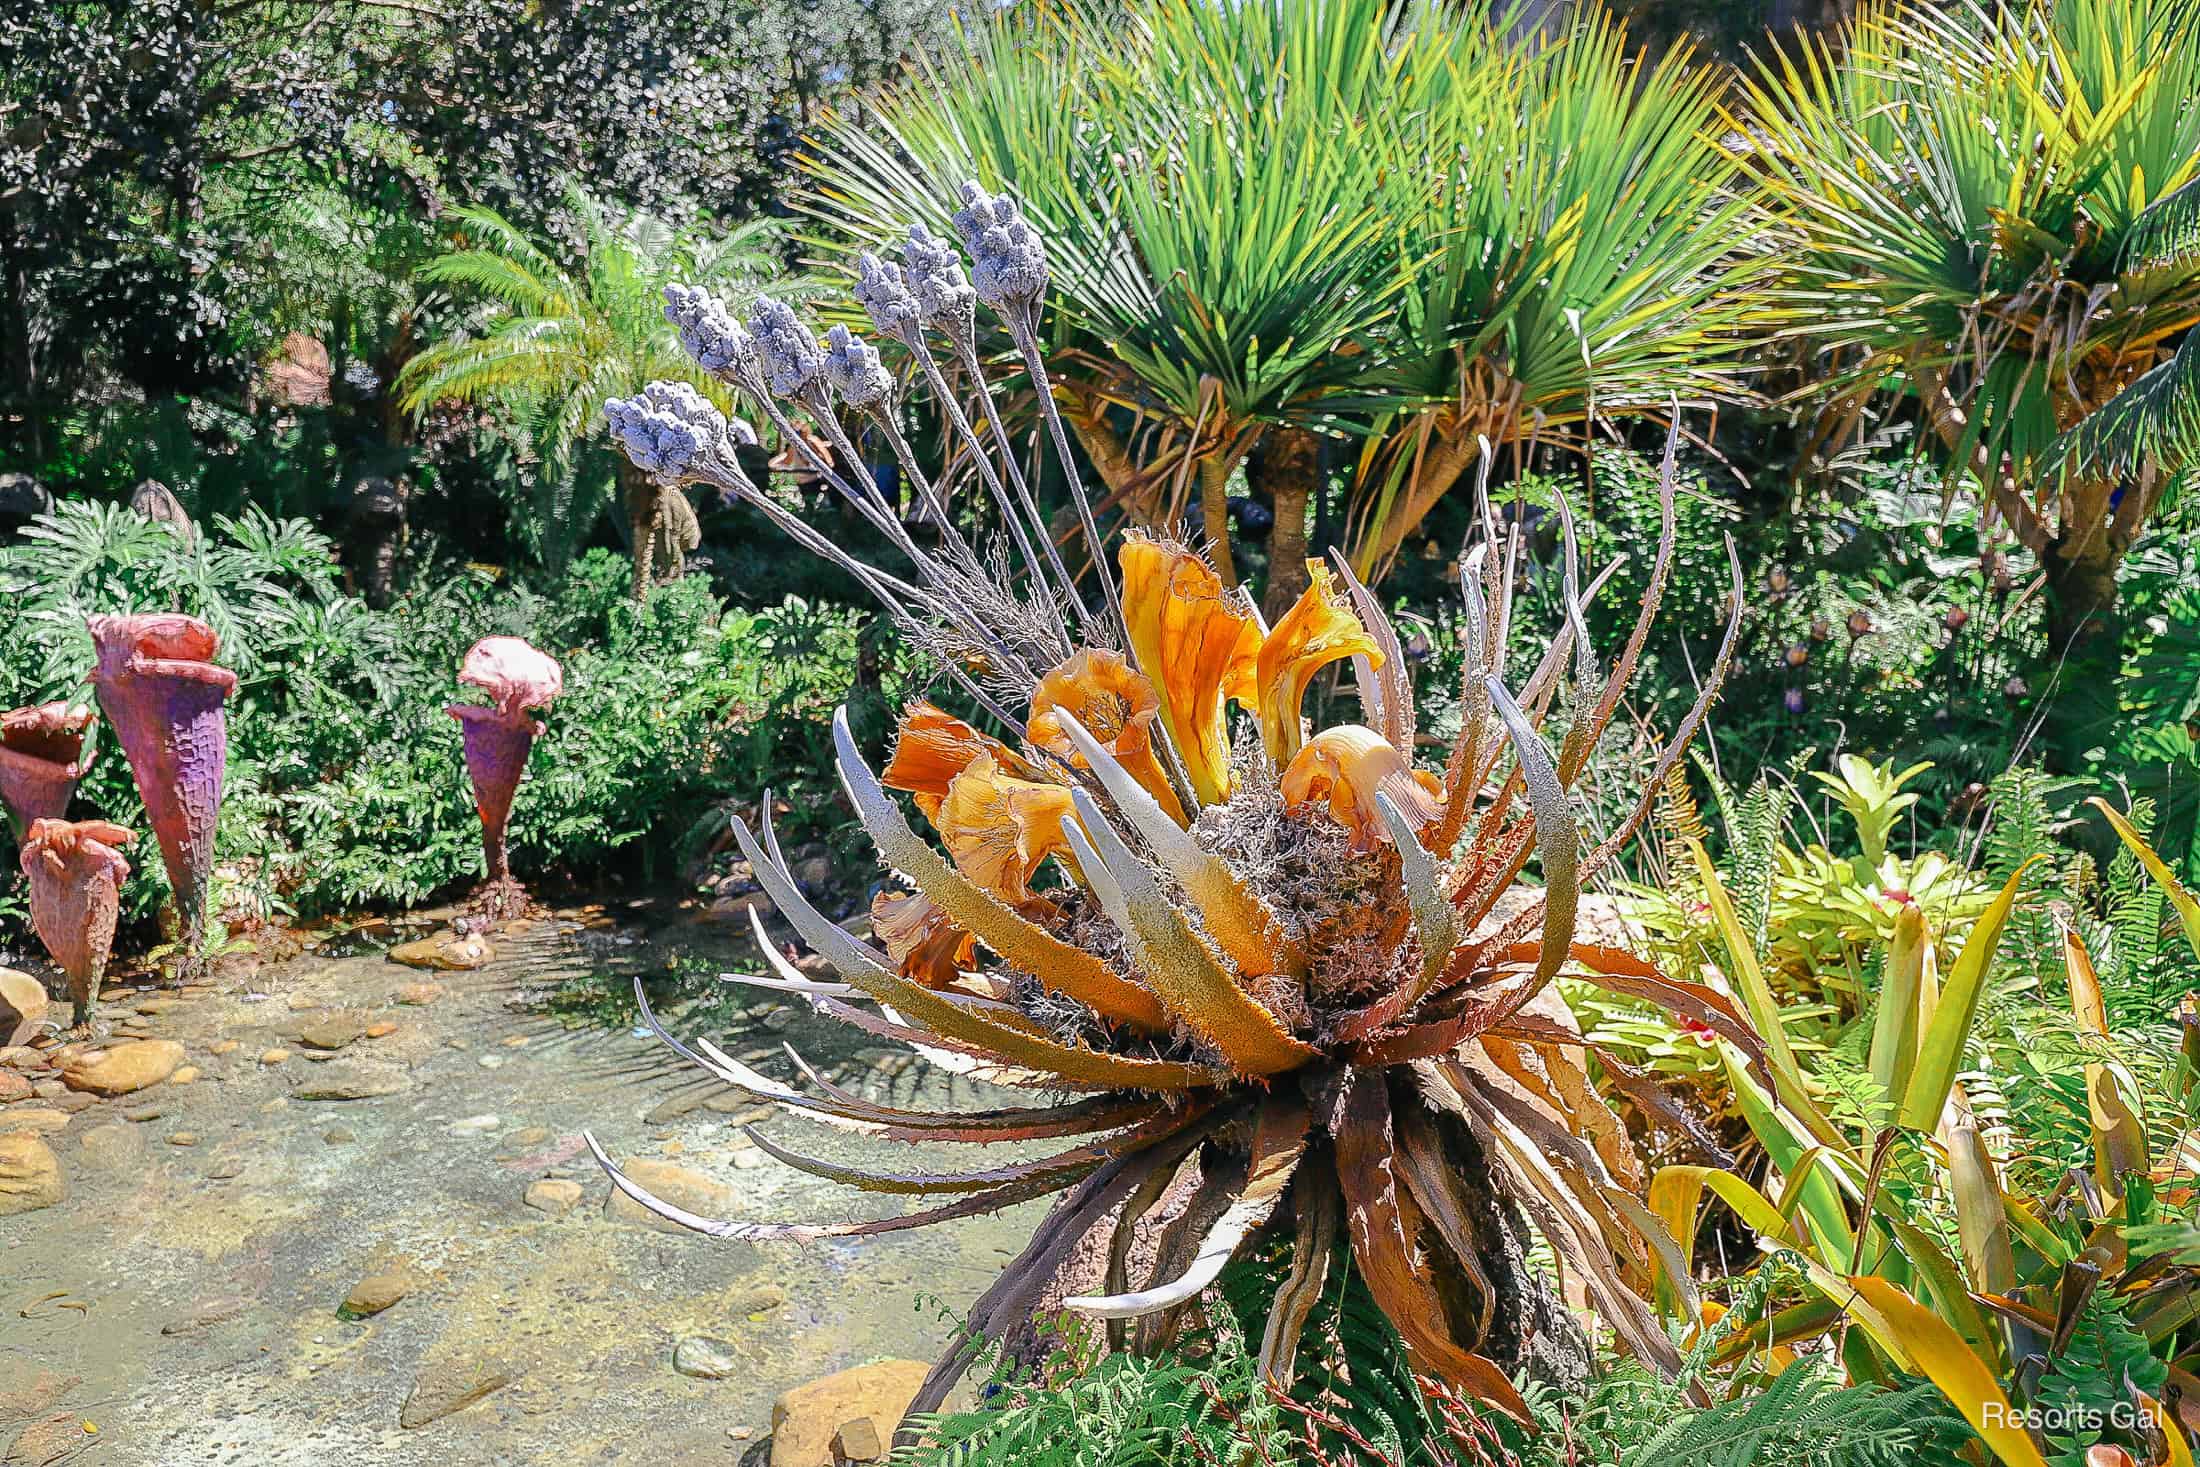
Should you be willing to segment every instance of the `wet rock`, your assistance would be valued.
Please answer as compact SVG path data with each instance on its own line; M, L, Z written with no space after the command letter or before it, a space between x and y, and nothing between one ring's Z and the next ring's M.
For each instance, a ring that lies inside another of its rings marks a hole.
M374 1316L392 1307L412 1291L414 1282L401 1272L384 1272L367 1276L356 1283L337 1310L339 1317L354 1320Z
M831 1443L836 1465L883 1461L887 1454L886 1444L873 1420L869 1417L842 1424Z
M63 1089L61 1093L48 1097L53 1108L73 1116L98 1104L98 1097L91 1094L73 1092Z
M33 1082L33 1094L39 1098L51 1100L70 1093L64 1083L57 1079L48 1079Z
M548 1129L538 1126L529 1126L515 1132L506 1139L509 1144L522 1148L538 1146L549 1140L551 1135Z
M49 1135L65 1129L71 1120L70 1113L51 1106L18 1106L0 1111L0 1133L24 1133L38 1135Z
M26 1045L0 1045L0 1067L13 1071L24 1072L43 1069L49 1064L45 1051Z
M67 1192L57 1158L40 1136L21 1131L0 1134L0 1216L30 1212L54 1205L63 1200Z
M844 1370L786 1392L773 1404L771 1467L835 1467L834 1440L854 1423L867 1423L882 1442L889 1441L930 1368L924 1361L891 1360Z
M673 1353L673 1367L677 1373L694 1378L712 1380L724 1380L743 1372L747 1367L730 1342L702 1336L690 1336L679 1341Z
M348 1101L378 1098L402 1093L413 1087L411 1077L403 1070L387 1066L337 1062L324 1067L318 1074L301 1080L291 1092L294 1099L313 1101Z
M17 1421L48 1411L58 1404L82 1379L76 1376L64 1376L47 1368L34 1366L25 1361L0 1359L0 1421Z
M530 1184L524 1195L525 1205L554 1219L561 1218L571 1212L582 1200L584 1189L579 1182L567 1179L540 1179Z
M141 1124L162 1118L166 1113L165 1107L155 1104L131 1108L124 1112L124 1120Z
M145 1146L143 1132L124 1123L109 1122L86 1130L78 1140L78 1159L82 1164L104 1171L123 1171L140 1164Z
M392 948L387 955L392 961L411 967L440 971L472 971L487 965L496 956L493 946L479 934L444 933Z
M31 975L0 966L0 1043L21 1047L37 1031L47 1016L49 1001L44 986Z
M208 1054L219 1057L236 1052L241 1046L240 1041L232 1038L225 1038L208 1045Z
M109 1096L131 1093L165 1081L182 1063L186 1055L181 1044L168 1040L149 1039L132 1041L63 1062L62 1079L72 1090Z
M152 1017L171 1012L184 1006L184 1000L171 996L157 996L140 1001L133 1008L134 1013L143 1016Z
M326 1144L333 1145L340 1145L352 1143L356 1140L355 1134L347 1128L336 1127L329 1130L323 1134L323 1139Z
M455 1367L432 1360L424 1365L399 1413L399 1425L406 1429L419 1429L474 1404L511 1383L513 1377L507 1370L494 1364L469 1363Z
M305 1012L317 1009L323 1006L317 997L301 992L294 992L286 997L286 1007L293 1012Z
M452 1123L446 1127L447 1134L457 1137L482 1134L496 1130L502 1124L500 1118L493 1114L482 1114L465 1118Z
M425 1006L435 1002L444 996L447 991L441 984L430 982L416 982L403 985L395 992L395 1002L410 1006Z
M639 1187L666 1202L706 1217L724 1217L730 1212L734 1196L731 1185L689 1167L655 1158L635 1158L622 1164L621 1170ZM618 1220L649 1226L662 1232L694 1237L689 1230L648 1210L614 1186L607 1202L607 1215Z
M0 1104L5 1104L33 1097L34 1092L32 1083L15 1070L0 1070Z
M396 1023L389 1021L377 1021L366 1026L362 1033L362 1037L369 1039L379 1039L395 1033L399 1027Z
M730 1290L723 1303L727 1313L741 1316L752 1322L760 1322L787 1301L784 1290L775 1285L763 1284Z
M642 1120L648 1124L662 1124L704 1107L712 1094L706 1090L670 1097L654 1106L643 1115Z
M169 1078L168 1083L172 1086L186 1086L195 1082L201 1077L201 1071L195 1066L185 1065L177 1069Z
M318 1020L305 1026L298 1033L299 1042L309 1048L327 1051L341 1050L363 1037L367 1028L366 1021L358 1016L337 1014Z
M212 1181L226 1181L241 1175L244 1170L244 1162L237 1158L231 1157L217 1160L204 1173L205 1178Z
M178 1131L170 1135L167 1139L172 1146L188 1148L199 1145L200 1138L196 1133L188 1131Z
M259 1063L270 1066L279 1065L288 1061L291 1055L289 1050L278 1047L266 1050L259 1057Z

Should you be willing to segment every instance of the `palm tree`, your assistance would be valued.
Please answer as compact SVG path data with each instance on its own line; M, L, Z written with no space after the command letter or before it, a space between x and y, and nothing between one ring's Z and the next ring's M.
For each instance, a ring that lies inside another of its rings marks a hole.
M2040 559L2049 614L2049 657L2112 658L2117 647L2116 569L2179 469L2200 452L2200 194L2200 7L2187 0L2028 0L2001 8L1967 0L1948 8L1882 4L1866 7L1834 43L1807 43L1762 65L1748 89L1746 164L1794 247L1785 291L1798 326L1829 364L1819 436L1828 446L1858 431L1876 401L1891 399L1913 411L1954 483L1969 474L2012 536Z
M558 245L539 242L492 209L455 210L453 231L458 247L431 260L419 272L423 283L444 287L476 307L464 330L413 357L398 380L403 406L418 415L444 399L492 406L529 425L537 451L556 472L569 467L577 447L601 428L600 405L610 397L635 393L649 380L688 380L726 406L723 387L693 366L664 315L663 288L671 283L753 288L778 273L776 222L752 221L723 236L640 212L616 213L575 187L565 201L578 232L577 259ZM678 576L684 554L699 543L696 516L682 493L663 489L620 458L617 477L630 531L637 598L659 576Z
M1228 579L1227 483L1258 442L1246 472L1276 508L1266 605L1277 614L1303 587L1307 505L1322 483L1313 432L1359 434L1355 560L1372 576L1471 462L1481 435L1503 444L1582 422L1594 411L1662 410L1670 397L1733 392L1727 360L1739 339L1742 204L1723 190L1736 169L1708 140L1714 89L1679 57L1645 68L1610 19L1593 17L1555 45L1523 51L1483 8L1362 0L1270 0L1234 6L1151 0L1125 15L1003 20L864 123L830 128L814 160L814 211L859 242L882 240L908 199L945 198L965 175L1014 189L1047 233L1067 333L1058 343L1057 397L1115 498L1173 527L1183 485L1196 478L1207 537Z

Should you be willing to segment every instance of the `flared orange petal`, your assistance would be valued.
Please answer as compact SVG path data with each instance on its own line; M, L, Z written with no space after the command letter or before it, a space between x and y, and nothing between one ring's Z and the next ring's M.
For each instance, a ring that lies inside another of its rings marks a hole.
M999 766L1025 778L1038 772L1006 745L925 700L910 704L903 713L893 756L879 777L885 786L913 794L920 809L937 826L940 807L953 780L979 756L990 756Z
M976 963L975 937L950 919L929 897L921 893L881 892L873 901L871 913L873 932L896 963L901 974L935 990L948 987Z
M1030 880L1044 859L1066 848L1060 821L1074 811L1071 796L1066 787L1019 779L1005 772L990 755L979 755L951 783L935 820L951 858L969 880L1013 906L1033 900Z
M1157 693L1160 719L1184 765L1196 799L1202 806L1226 799L1230 788L1230 745L1225 713L1225 698L1247 698L1263 633L1257 616L1240 594L1226 592L1218 575L1199 556L1180 545L1133 535L1119 548L1124 614L1133 657Z
M1389 839L1387 825L1375 801L1377 793L1389 795L1416 831L1441 812L1440 784L1425 773L1413 769L1402 754L1371 729L1358 725L1342 725L1325 730L1304 744L1284 772L1281 786L1286 805L1294 809L1324 803L1331 816L1351 832L1355 849L1371 849Z
M1321 562L1309 560L1309 585L1262 643L1257 659L1255 700L1265 747L1277 768L1286 767L1302 747L1301 710L1305 693L1315 675L1329 663L1357 656L1367 657L1371 666L1380 666L1384 654L1333 583L1328 569Z
M1105 649L1081 650L1041 678L1033 694L1027 732L1031 742L1083 770L1090 765L1075 749L1061 722L1061 713L1069 714L1104 746L1179 825L1188 824L1187 816L1158 759L1153 740L1161 703L1151 681L1134 669L1122 655Z

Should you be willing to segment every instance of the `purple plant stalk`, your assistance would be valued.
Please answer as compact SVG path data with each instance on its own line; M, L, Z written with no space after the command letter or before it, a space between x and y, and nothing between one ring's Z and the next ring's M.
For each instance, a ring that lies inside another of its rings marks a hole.
M91 678L103 713L116 730L159 845L180 918L181 972L195 968L199 962L226 768L227 742L225 704L237 681L235 672L213 664L219 638L208 624L183 614L162 613L87 618L98 657Z
M462 725L465 760L483 830L486 878L477 903L495 921L522 915L526 904L524 889L509 874L508 827L512 803L537 737L546 730L528 711L545 706L562 692L562 670L555 660L516 637L488 637L476 643L465 658L458 681L489 693L489 705L453 703L446 709Z
M0 797L19 845L37 820L62 818L78 782L93 759L96 724L94 712L87 705L53 702L0 713Z

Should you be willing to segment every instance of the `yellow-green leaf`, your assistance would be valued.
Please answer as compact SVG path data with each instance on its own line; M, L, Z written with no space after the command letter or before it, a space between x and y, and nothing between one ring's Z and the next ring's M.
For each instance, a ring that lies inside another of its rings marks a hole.
M1950 970L1918 1052L1917 1062L1898 1119L1904 1127L1930 1132L1937 1128L1973 1024L1992 960L2025 876L2038 857L2033 857L2012 874L1996 899L1979 919Z

